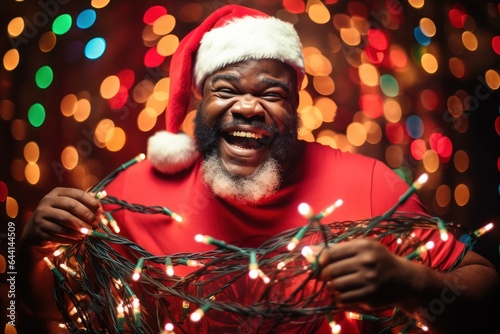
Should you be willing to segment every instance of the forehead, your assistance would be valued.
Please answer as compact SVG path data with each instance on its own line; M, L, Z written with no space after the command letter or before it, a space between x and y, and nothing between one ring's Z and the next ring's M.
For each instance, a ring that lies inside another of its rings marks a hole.
M228 65L212 74L212 77L223 74L228 74L235 75L236 78L243 79L251 78L260 79L267 77L271 77L284 82L293 86L297 79L297 72L289 65L276 59L261 59L257 60L252 59Z

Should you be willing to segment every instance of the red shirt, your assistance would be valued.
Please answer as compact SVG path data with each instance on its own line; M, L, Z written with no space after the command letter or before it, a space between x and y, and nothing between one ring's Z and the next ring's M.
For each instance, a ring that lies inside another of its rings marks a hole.
M363 219L381 215L391 208L408 188L407 184L389 168L378 160L356 154L347 153L314 143L307 143L300 164L278 192L255 205L228 202L215 196L202 180L200 160L192 169L173 175L162 174L154 170L147 160L131 167L119 175L106 189L108 194L131 203L165 206L183 217L183 222L179 223L164 215L145 215L122 210L112 214L120 226L121 234L156 256L185 252L190 253L209 251L215 247L196 242L193 237L198 234L208 235L239 247L257 247L270 238L283 231L304 226L307 222L297 209L300 202L308 203L317 214L341 198L344 203L325 219L329 222ZM193 326L188 319L184 324L189 332L255 332L256 325L261 325L263 319L244 319L214 311L209 311L202 322ZM437 232L430 230L418 230L417 234L425 241L431 233L433 240L437 241L430 258L431 266L441 270L449 268L461 254L464 245L454 239L445 243L438 242ZM346 319L344 314L339 314L336 318L344 333L355 333L362 330L362 321ZM320 320L306 327L296 326L297 332L332 333L327 321ZM397 211L413 212L426 215L425 210L416 196L411 196ZM231 292L241 301L249 301L245 294L253 292L247 287L237 290ZM287 322L275 332L294 333L294 325ZM176 274L184 275L179 265L176 269Z

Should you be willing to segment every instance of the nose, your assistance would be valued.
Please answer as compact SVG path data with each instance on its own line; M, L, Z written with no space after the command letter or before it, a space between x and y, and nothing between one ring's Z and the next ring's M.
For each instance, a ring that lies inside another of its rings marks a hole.
M238 114L246 118L251 118L256 116L260 116L264 115L264 110L258 98L250 94L244 94L246 95L241 95L233 106L231 110L233 114Z

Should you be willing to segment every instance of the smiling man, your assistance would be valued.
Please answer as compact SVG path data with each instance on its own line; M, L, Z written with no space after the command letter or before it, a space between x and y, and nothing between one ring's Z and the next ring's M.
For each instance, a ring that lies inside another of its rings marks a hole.
M169 102L166 115L166 130L156 134L148 141L148 160L130 167L106 187L107 193L128 202L168 207L182 216L185 221L180 225L164 215L149 215L123 210L112 212L120 226L122 235L156 255L207 251L207 247L194 241L196 234L208 235L241 247L258 247L270 238L284 231L304 226L304 218L296 209L304 201L317 210L327 208L339 198L345 203L328 217L332 222L351 221L383 215L409 188L397 175L380 161L313 143L298 141L298 95L305 72L300 41L292 25L245 7L230 5L218 9L183 39L171 62ZM421 255L422 262L410 261L391 236L378 241L368 238L337 243L324 250L318 259L321 270L317 279L328 282L327 297L323 301L335 303L349 310L368 312L397 308L428 325L433 333L486 332L493 330L492 320L498 300L498 276L492 264L471 250L462 258L465 245L454 238L442 242L436 229L414 230L411 240L423 243L433 241L436 247ZM79 189L57 188L44 197L24 228L22 238L24 262L24 302L36 316L45 319L58 319L50 288L39 282L52 282L52 277L42 260L63 244L70 244L82 238L80 227L93 228L98 226L103 209L96 198ZM177 300L170 303L169 318L186 333L332 333L326 317L275 318L246 318L236 312L209 311L199 323L179 321L183 301ZM258 295L247 280L236 282L216 295L217 301L240 302L246 305L255 303ZM195 120L195 140L179 131L188 109L191 88L201 101ZM343 333L372 332L371 322L347 319L342 311L334 315ZM426 216L425 210L416 196L411 196L398 210ZM442 302L443 290L456 292L443 309L435 310L436 302ZM269 298L288 299L286 284ZM187 274L179 268L177 275Z

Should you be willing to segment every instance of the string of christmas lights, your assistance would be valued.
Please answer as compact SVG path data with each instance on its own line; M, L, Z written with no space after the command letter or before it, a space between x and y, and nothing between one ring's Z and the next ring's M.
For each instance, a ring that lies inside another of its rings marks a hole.
M291 319L299 326L327 317L334 334L342 330L333 319L334 314L345 312L350 319L375 321L383 324L384 332L406 323L407 329L414 327L425 329L425 325L409 318L397 309L389 316L358 313L338 305L326 289L326 283L316 279L320 268L312 246L327 247L331 244L357 238L390 239L389 247L409 260L425 263L430 259L421 256L434 246L433 241L423 242L412 235L415 229L439 230L442 242L447 242L449 233L459 233L467 236L462 258L480 236L492 228L492 223L476 231L466 233L452 223L445 223L439 218L395 211L426 180L420 177L386 214L362 220L337 222L323 222L343 202L339 200L318 214L314 214L310 206L304 203L297 208L307 222L303 227L283 231L256 248L240 248L206 235L194 235L195 240L215 248L206 252L155 255L119 234L119 227L111 212L106 212L97 230L82 229L85 238L71 246L60 247L54 254L53 260L45 259L49 268L54 273L55 299L68 329L72 332L153 333L186 333L190 323L198 322L207 312L221 312L241 317L265 319L276 325ZM165 214L178 221L183 219L168 208L130 203L107 195L103 189L122 171L143 159L138 156L120 167L90 190L103 204L113 204L121 209L148 214ZM242 284L252 291L251 302L244 298L230 300L232 284ZM191 272L186 275L176 275L178 266L190 267ZM123 256L123 248L131 255ZM459 257L453 267L461 262Z

